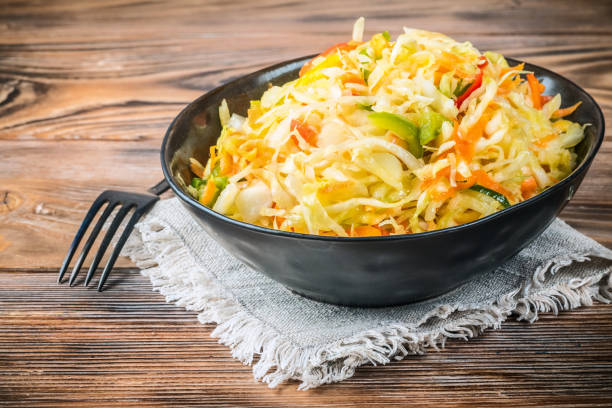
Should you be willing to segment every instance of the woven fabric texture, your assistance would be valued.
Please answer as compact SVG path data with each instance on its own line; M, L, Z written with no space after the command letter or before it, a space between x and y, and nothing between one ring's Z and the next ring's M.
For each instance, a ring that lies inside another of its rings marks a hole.
M253 270L231 256L204 232L175 198L159 202L139 223L124 250L151 280L153 287L164 295L168 301L199 312L199 321L218 324L212 335L232 349L234 357L247 364L252 364L255 378L274 386L289 380L298 380L302 390L350 378L358 366L365 364L385 364L431 348L440 349L448 338L470 338L489 328L497 328L509 317L534 322L540 312L555 312L592 304L593 300L609 303L611 299L612 251L585 236L558 219L539 238L500 268L477 278L451 292L433 299L405 306L385 308L355 308L329 305L304 298L291 292L278 283Z

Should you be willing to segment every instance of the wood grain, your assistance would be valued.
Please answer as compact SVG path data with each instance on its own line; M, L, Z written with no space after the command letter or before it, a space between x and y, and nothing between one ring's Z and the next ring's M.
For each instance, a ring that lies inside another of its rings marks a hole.
M612 309L601 305L555 317L547 316L531 327L517 322L467 343L451 341L444 352L415 357L383 367L364 367L348 382L307 392L295 392L295 383L274 391L252 381L250 370L232 359L228 350L209 337L212 327L198 324L193 314L166 304L124 259L111 277L113 289L101 295L91 289L56 287L55 275L69 243L91 201L104 189L143 190L161 179L158 149L166 127L183 106L204 92L241 75L276 62L316 52L346 39L357 16L366 15L368 34L385 30L397 35L403 25L433 30L557 71L587 89L601 105L608 123L612 120L612 3L595 1L464 1L432 0L425 2L307 1L148 1L102 0L94 2L49 1L41 2L11 0L0 3L0 406L352 406L612 406ZM612 248L612 136L607 128L605 141L578 193L561 215L574 227Z
M612 385L612 307L600 306L564 313L559 317L546 315L533 326L510 321L499 331L492 331L468 342L450 340L443 351L416 356L381 367L366 366L359 369L355 377L340 384L305 392L296 391L297 382L272 390L254 382L250 369L232 358L228 349L209 337L212 327L199 324L194 314L164 303L161 295L151 293L149 282L134 270L124 269L110 276L111 289L100 296L94 289L55 287L55 273L6 272L0 275L0 406L22 407L41 406L81 407L90 404L98 406L164 406L325 407L330 406L430 406L445 407L482 405L487 406L610 406Z

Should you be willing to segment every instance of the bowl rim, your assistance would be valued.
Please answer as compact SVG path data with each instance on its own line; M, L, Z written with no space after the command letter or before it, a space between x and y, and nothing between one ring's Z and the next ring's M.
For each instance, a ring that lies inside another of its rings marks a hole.
M212 97L238 82L259 76L273 70L314 58L318 54L314 54L281 62L258 70L240 77L211 90L198 97L181 110L169 125L163 139L160 151L161 164L164 177L177 197L190 206L211 216L222 222L231 224L237 227L250 230L254 232L288 238L340 242L371 242L393 240L413 240L424 239L453 233L491 222L502 216L516 212L523 208L545 199L555 191L560 189L569 184L589 168L603 141L605 134L605 119L600 106L590 94L574 82L559 74L542 67L525 62L526 69L533 68L543 74L557 78L576 88L584 99L589 100L594 105L602 125L597 134L595 144L581 164L572 171L567 177L535 196L489 215L471 222L437 230L416 233L381 236L353 237L330 236L283 231L256 225L234 219L217 212L205 206L182 190L175 182L170 170L169 165L165 158L169 140L176 124L188 110L205 99ZM524 62L513 58L505 57L509 62L519 64Z

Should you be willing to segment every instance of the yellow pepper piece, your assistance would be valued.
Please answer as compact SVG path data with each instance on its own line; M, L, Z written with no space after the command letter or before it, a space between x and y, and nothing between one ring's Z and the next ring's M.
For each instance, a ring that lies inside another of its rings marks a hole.
M321 72L323 69L337 66L341 66L340 58L338 54L334 53L325 58L324 60L315 66L300 78L296 81L296 86L308 85L319 79L323 78L324 76Z
M389 43L382 33L379 33L374 35L370 41L370 45L373 49L374 53L377 58L382 56L382 50L389 46Z

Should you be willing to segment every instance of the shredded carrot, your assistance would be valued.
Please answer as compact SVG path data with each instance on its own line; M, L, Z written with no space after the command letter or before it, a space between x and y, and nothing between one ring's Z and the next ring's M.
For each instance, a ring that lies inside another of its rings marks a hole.
M442 169L436 173L435 177L426 179L421 183L420 190L423 191L435 184L440 180L444 178L448 178L450 175L450 166L449 166Z
M457 131L453 135L453 139L455 142L454 148L458 156L468 163L471 162L474 155L474 147L475 149L474 143L469 140L468 137L463 137L463 135Z
M292 232L293 232L293 228L285 225L284 227L281 223L279 226L278 224L279 230L283 231Z
M455 142L454 150L459 157L465 159L466 162L470 162L473 156L474 152L474 146L469 141L465 140L459 132L459 124L456 120L453 128L452 137ZM444 155L440 155L440 158L445 156Z
M252 161L256 158L258 153L257 142L256 140L248 140L241 145L238 149L238 154L248 161Z
M525 63L522 63L515 66L509 67L502 67L500 71L500 76L502 76L511 71L522 71L524 68Z
M456 144L455 144L454 148L457 154L458 158L463 159L466 163L470 163L472 161L474 154L474 144L467 141L458 137L455 140Z
M243 170L243 168L239 162L234 156L232 159L232 169L230 174L234 175L235 174L236 174L242 170Z
M439 64L442 72L455 71L456 75L465 79L469 78L474 76L473 72L468 72L461 68L470 63L467 59L453 53L447 51L443 51L439 60Z
M440 71L436 71L435 73L434 71L434 83L437 87L439 85L441 78L443 74L444 73Z
M582 102L580 101L575 104L569 107L559 109L552 114L552 118L561 118L567 116L571 114L580 106Z
M463 138L465 140L471 143L476 143L483 135L484 130L489 120L489 118L484 115L482 115L478 122L471 127Z
M217 160L216 151L216 145L212 145L209 150L210 152L210 156L209 160L212 168L216 165L216 158Z
M363 226L359 226L354 228L354 232L355 236L361 237L372 236L382 236L382 232L379 228L372 226L365 225Z
M443 192L435 191L434 191L432 195L435 201L444 201L455 196L456 194L457 188L452 187L447 190Z
M456 189L459 190L467 189L471 187L475 184L476 184L478 180L477 176L473 173L471 176L466 179L456 179L457 186Z
M484 115L465 135L461 135L458 131L458 123L456 123L453 132L453 139L455 142L455 150L460 160L468 163L472 160L474 152L474 145L483 135L484 129L488 120ZM485 171L481 170L476 170L472 172L472 176L462 180L460 179L456 180L458 184L456 188L450 188L443 192L437 191L432 192L434 199L441 201L445 200L454 196L457 190L466 189L477 183L485 187L510 197L512 196L511 192L506 189L489 177ZM435 178L424 180L421 184L420 190L422 191L435 184L443 177L450 178L450 166L438 172Z
M199 201L201 203L205 205L210 205L210 204L214 197L215 193L217 189L214 182L212 178L209 178L202 194Z
M520 85L521 81L521 80L520 76L516 75L513 79L507 79L501 84L500 85L498 89L498 93L502 94L506 94L515 89Z
M523 199L527 199L535 195L535 194L537 190L537 183L534 177L530 175L530 177L524 180L521 185L521 193L523 197Z
M556 133L552 133L534 142L535 145L542 148L547 146L548 142L552 141L553 140L557 137L557 134Z
M249 108L247 112L247 116L250 123L254 123L262 116L264 112L262 108L259 106L254 106L250 108Z
M492 179L484 170L479 169L473 171L471 176L466 179L460 180L456 180L458 184L457 189L466 189L471 187L476 184L482 185L482 186L498 192L505 195L508 197L512 196L511 192L506 189Z
M220 157L220 173L221 175L225 175L232 174L233 166L233 160L231 155L227 153Z
M190 158L190 168L193 173L200 178L204 178L204 168L200 162L193 158Z
M543 90L543 85L538 82L537 78L531 73L527 75L528 82L531 92L531 97L534 109L541 109L542 105L541 104L541 93L545 88Z
M450 178L450 166L448 166L439 171L434 178L424 180L421 184L420 189L422 192L431 186L435 185L441 180ZM442 191L436 188L431 192L432 198L437 201L444 201L455 196L458 188L456 187L449 187Z
M479 169L472 172L472 173L476 178L476 183L482 185L482 186L498 192L504 195L509 198L512 197L512 193L508 190L503 187L499 183L495 181L483 170Z
M463 59L460 55L443 50L442 53L442 57L449 61L453 64L458 64L465 63L467 62L464 57Z
M294 226L290 229L292 229L292 232L301 233L308 233L308 231L305 227L299 226Z
M354 72L347 72L340 76L341 81L344 83L358 83L356 84L366 85L363 76Z
M316 146L317 142L317 134L315 130L311 127L305 124L298 120L292 120L290 127L291 131L297 130L300 135L305 141L311 145ZM296 139L294 136L294 141L298 144Z
M502 96L507 94L513 89L507 89L503 87L501 84L498 88L497 92L497 96L498 95Z

